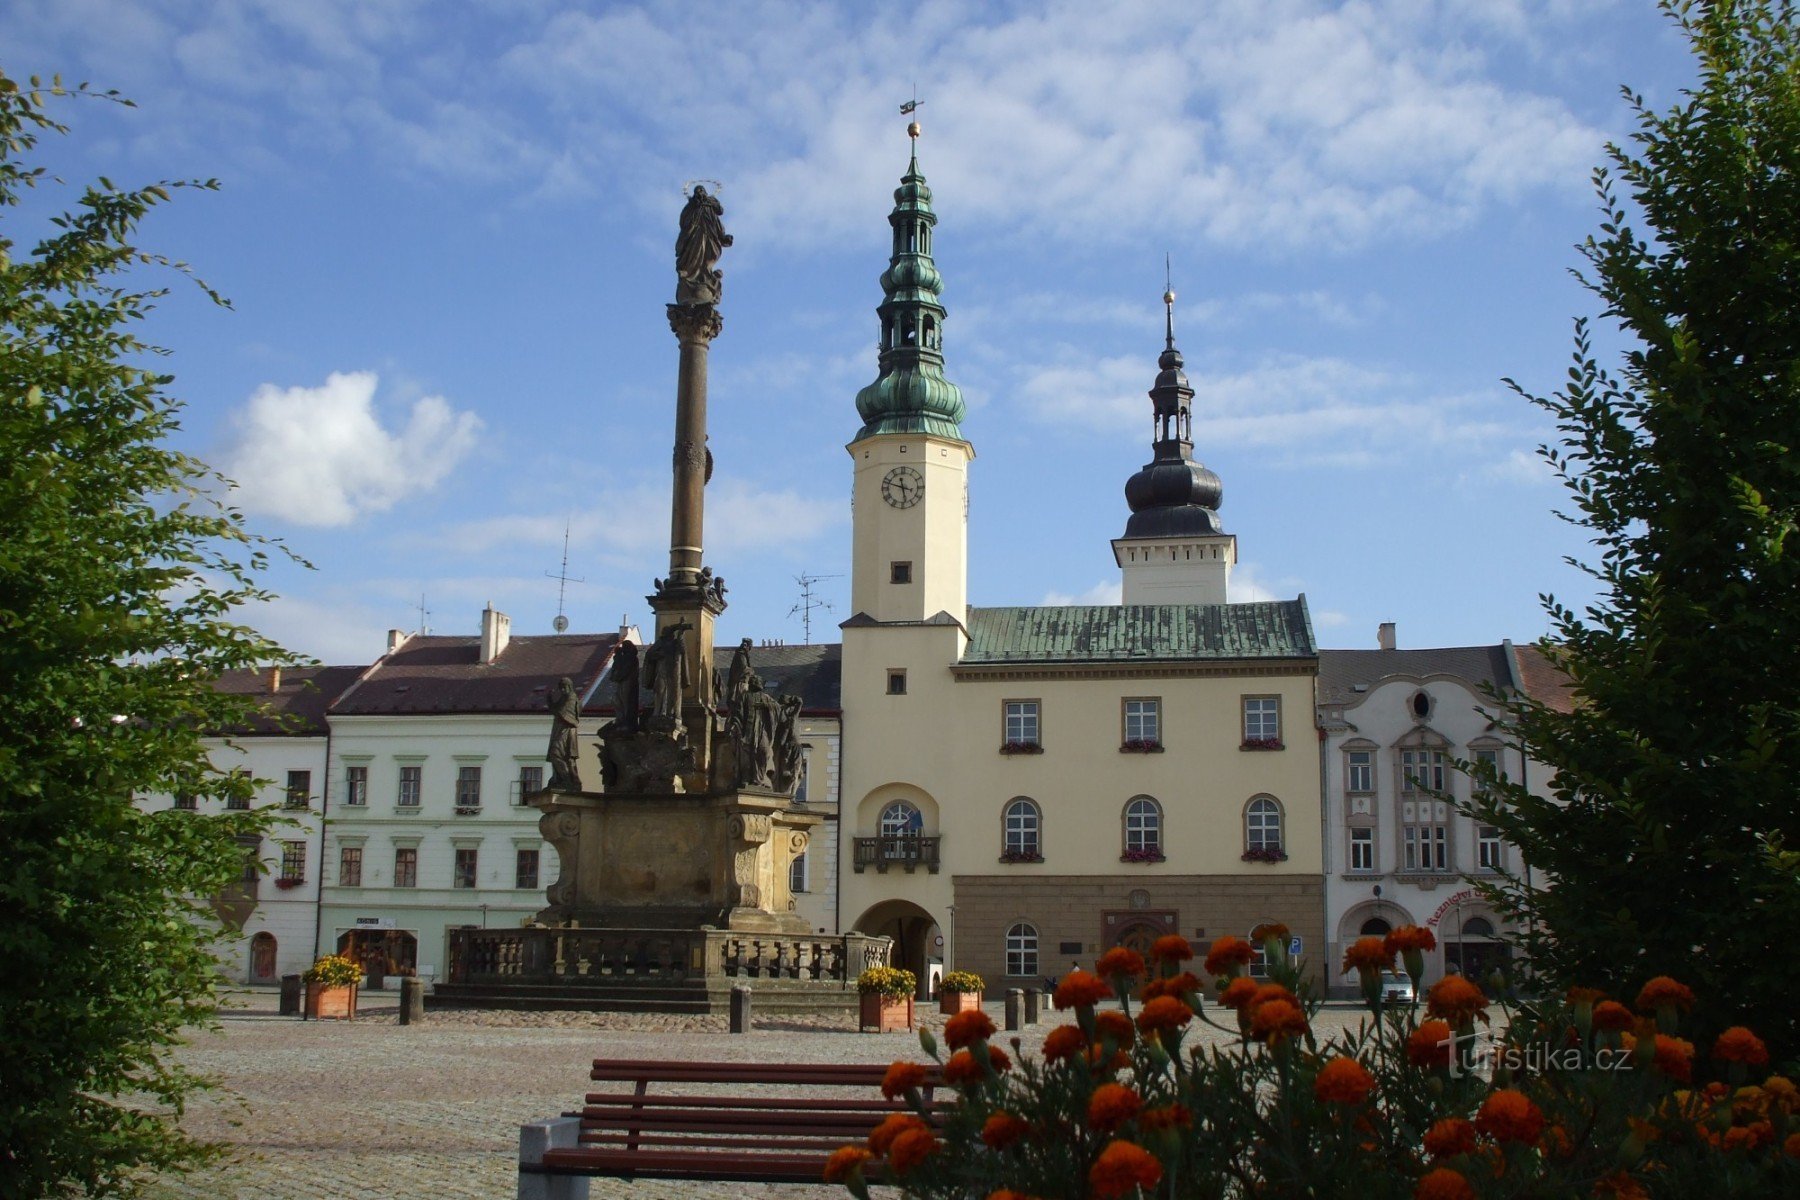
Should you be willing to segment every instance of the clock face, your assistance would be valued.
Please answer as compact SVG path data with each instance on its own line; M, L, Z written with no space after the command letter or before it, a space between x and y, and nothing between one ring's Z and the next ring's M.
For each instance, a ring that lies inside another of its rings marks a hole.
M917 470L908 466L900 466L889 471L882 481L882 494L887 503L897 508L908 508L916 504L922 497L924 486L923 478Z

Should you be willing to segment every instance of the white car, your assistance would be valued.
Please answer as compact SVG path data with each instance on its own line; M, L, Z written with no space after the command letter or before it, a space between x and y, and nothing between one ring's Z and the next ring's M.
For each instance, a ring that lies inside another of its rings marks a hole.
M1384 1003L1395 1003L1410 1004L1414 1002L1415 996L1412 981L1408 974L1394 972L1383 972L1381 978L1381 990Z

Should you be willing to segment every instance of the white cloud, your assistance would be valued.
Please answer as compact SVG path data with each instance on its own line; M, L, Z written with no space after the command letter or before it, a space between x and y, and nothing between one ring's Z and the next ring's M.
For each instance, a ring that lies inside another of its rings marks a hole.
M1073 595L1053 590L1047 593L1041 603L1046 606L1093 605L1118 605L1122 603L1122 581L1115 579L1100 581L1083 592Z
M233 418L236 437L223 456L223 472L238 484L233 500L248 512L265 514L306 526L344 526L368 513L385 511L404 497L431 491L474 448L483 422L471 412L458 412L440 395L416 399L402 427L385 428L373 403L379 380L375 372L335 372L319 387L261 386Z
M1537 453L1515 448L1503 459L1485 465L1478 473L1482 479L1497 482L1533 486L1556 482L1556 476L1550 467Z

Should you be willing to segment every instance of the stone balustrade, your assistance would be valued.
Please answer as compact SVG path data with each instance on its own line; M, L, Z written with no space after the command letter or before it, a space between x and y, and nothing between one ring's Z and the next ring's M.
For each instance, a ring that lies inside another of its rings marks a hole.
M571 986L626 983L682 983L705 980L790 980L853 986L857 975L867 967L887 964L892 940L855 933L836 936L749 933L705 928L697 930L609 928L531 927L516 929L463 929L450 931L447 982L454 984L501 984Z

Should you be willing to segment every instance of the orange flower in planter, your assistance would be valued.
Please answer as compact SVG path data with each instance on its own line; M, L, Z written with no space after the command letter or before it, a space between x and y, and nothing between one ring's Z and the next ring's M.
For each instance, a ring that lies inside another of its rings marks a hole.
M906 1130L895 1139L888 1152L889 1163L896 1174L905 1175L938 1150L939 1144L936 1138L928 1128Z
M1321 1069L1314 1082L1314 1094L1320 1101L1358 1106L1366 1100L1375 1087L1375 1079L1361 1063L1353 1058L1340 1056L1332 1059Z
M1692 1078L1692 1060L1694 1052L1693 1043L1684 1040L1659 1033L1655 1035L1654 1064L1657 1070L1679 1082L1690 1082Z
M1102 1132L1109 1132L1138 1115L1143 1104L1137 1093L1122 1085L1114 1083L1106 1083L1097 1088L1090 1099L1087 1112L1088 1122L1093 1128Z
M867 1141L868 1148L876 1155L886 1155L894 1142L899 1136L910 1131L921 1130L929 1133L929 1127L923 1119L910 1113L896 1113L888 1116L870 1134Z
M1060 1010L1081 1007L1090 1007L1113 996L1113 990L1107 982L1094 975L1079 969L1070 972L1056 988L1053 998L1054 1006Z
M1247 976L1242 976L1232 980L1220 995L1219 1001L1222 1006L1241 1010L1252 1001L1260 987L1257 981Z
M1135 1032L1131 1019L1122 1012L1114 1010L1107 1010L1095 1014L1096 1039L1110 1038L1117 1047L1128 1047L1135 1042Z
M1485 1017L1487 1006L1486 997L1478 987L1459 974L1443 978L1428 990L1428 1011L1431 1016L1443 1018L1460 1025L1478 1015Z
M1742 1026L1733 1026L1721 1033L1712 1049L1712 1057L1720 1061L1740 1063L1749 1066L1761 1066L1767 1064L1769 1057L1766 1044L1749 1029Z
M1254 957L1255 950L1247 940L1233 936L1223 936L1213 942L1203 964L1204 969L1209 975L1236 974L1229 968L1245 966L1250 963Z
M996 1030L994 1023L983 1011L977 1009L963 1012L951 1017L944 1027L944 1040L950 1049L957 1050L967 1046L977 1040L985 1040L992 1037Z
M1285 999L1272 999L1254 1007L1251 1018L1252 1035L1258 1040L1277 1045L1286 1038L1303 1036L1307 1033L1308 1027L1304 1012L1295 1004Z
M1001 1150L1018 1142L1030 1132L1031 1127L1028 1122L1008 1112L999 1111L988 1117L983 1126L981 1134L982 1141L992 1149Z
M1397 928L1385 935L1384 946L1390 953L1401 953L1407 950L1428 951L1435 949L1437 944L1434 934L1427 928L1409 925Z
M1056 1062L1071 1058L1084 1052L1088 1044L1086 1034L1076 1025L1063 1025L1053 1030L1046 1036L1042 1048L1042 1055L1047 1063Z
M1647 982L1640 991L1636 1000L1636 1007L1641 1011L1654 1011L1666 1008L1688 1011L1694 1007L1695 998L1691 989L1668 976L1658 976Z
M833 1152L828 1159L823 1171L823 1181L829 1183L842 1183L854 1172L860 1172L863 1164L873 1157L869 1150L856 1146L844 1146Z
M1093 1200L1118 1200L1138 1188L1149 1190L1160 1182L1163 1172L1160 1162L1151 1154L1135 1144L1121 1140L1115 1140L1106 1146L1090 1170L1088 1178Z
M1448 1024L1441 1020L1429 1020L1422 1022L1407 1038L1407 1055L1410 1062L1417 1066L1429 1068L1447 1067L1449 1062L1452 1032Z
M1147 1002L1137 1017L1137 1026L1146 1033L1180 1029L1193 1019L1193 1010L1181 999L1171 996L1161 996Z
M884 1076L881 1088L884 1097L891 1100L899 1097L909 1090L921 1087L927 1076L927 1068L921 1064L903 1061L897 1061L891 1064Z
M1367 971L1393 970L1394 953L1380 937L1368 936L1359 938L1346 950L1342 970L1347 973L1352 970Z
M1443 1158L1472 1152L1476 1145L1476 1129L1470 1122L1460 1117L1446 1117L1435 1122L1424 1136L1423 1143L1428 1154L1434 1158Z
M1115 946L1102 955L1096 966L1096 974L1109 979L1116 976L1137 976L1145 973L1146 967L1143 957L1136 951L1124 946Z
M1537 1142L1545 1127L1545 1119L1541 1110L1527 1097L1515 1089L1503 1088L1491 1092L1483 1102L1477 1112L1475 1123L1477 1129L1498 1142L1515 1141L1528 1144Z
M1152 945L1149 953L1152 960L1163 963L1176 963L1192 959L1194 954L1191 944L1186 938L1175 933L1158 938Z
M1449 1168L1440 1167L1434 1169L1421 1178L1414 1192L1414 1200L1477 1200L1476 1194L1469 1182L1461 1173Z
M1610 1031L1622 1031L1632 1029L1636 1020L1625 1005L1607 999L1596 1004L1593 1010L1593 1024L1595 1029Z

